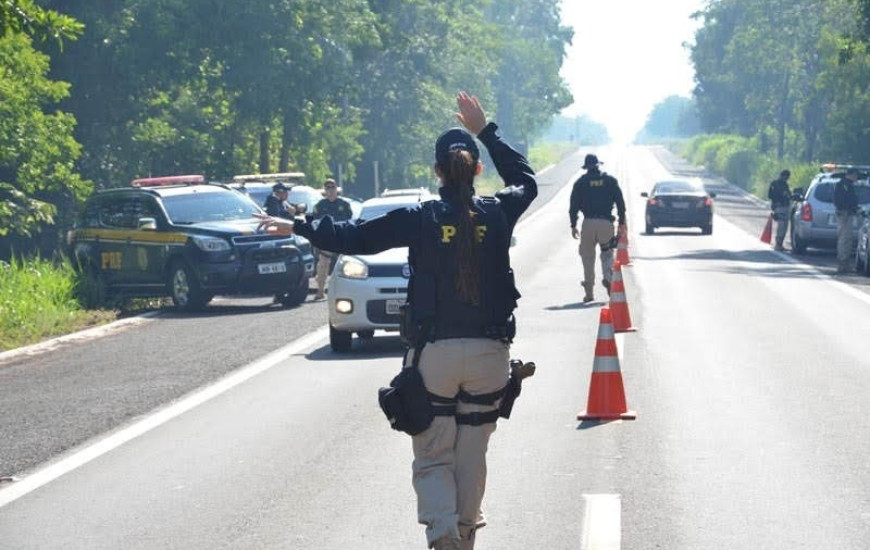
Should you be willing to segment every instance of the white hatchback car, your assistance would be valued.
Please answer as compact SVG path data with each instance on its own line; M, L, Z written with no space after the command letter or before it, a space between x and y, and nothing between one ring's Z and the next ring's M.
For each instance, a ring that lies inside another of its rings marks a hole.
M373 338L375 330L399 331L399 307L405 303L410 272L407 248L396 248L372 255L339 255L328 283L328 294L330 345L333 351L346 352L351 350L353 332L363 338ZM435 199L434 195L384 197L369 199L362 204L360 219L372 219L395 209L414 205L425 200Z

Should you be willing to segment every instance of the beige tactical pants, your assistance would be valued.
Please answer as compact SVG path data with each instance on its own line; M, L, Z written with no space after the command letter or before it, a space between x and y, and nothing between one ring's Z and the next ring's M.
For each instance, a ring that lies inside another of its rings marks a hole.
M466 542L474 538L474 531L485 524L481 508L486 482L486 454L489 438L496 428L495 423L478 426L457 425L454 417L436 416L431 426L413 438L413 484L418 500L418 521L426 526L426 536L430 549L436 540L445 535L460 537ZM507 384L509 376L509 345L496 340L480 338L443 339L426 345L422 350L419 367L428 392L445 397L454 397L461 389L472 394L484 394L498 391ZM462 414L493 411L496 406L470 404L459 401L456 410Z
M317 288L317 296L323 296L327 279L330 271L330 267L332 260L332 255L319 251L315 277Z
M849 270L851 256L854 251L855 247L853 236L853 232L854 214L849 213L837 212L836 215L838 224L837 237L837 261L839 270Z
M790 209L787 205L783 207L778 207L773 210L776 218L776 229L775 242L777 246L782 246L786 235L789 223L789 213Z
M584 218L581 227L579 250L584 273L584 283L590 285L590 290L595 281L595 262L596 246L608 246L609 242L615 235L614 225L612 221L601 219ZM603 280L610 281L612 277L612 271L615 248L606 250L602 249L600 253Z

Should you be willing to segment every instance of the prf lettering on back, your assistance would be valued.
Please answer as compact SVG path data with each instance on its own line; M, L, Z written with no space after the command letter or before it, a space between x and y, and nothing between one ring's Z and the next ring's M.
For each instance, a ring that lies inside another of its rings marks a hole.
M451 225L441 225L442 235L441 243L450 243L456 234L457 228ZM487 227L484 225L476 226L477 240L478 244L482 242L486 232Z
M590 180L589 183L590 187L600 187L604 186L604 180L602 179L597 179L593 180Z
M122 263L121 256L121 252L102 252L101 255L101 269L121 269Z

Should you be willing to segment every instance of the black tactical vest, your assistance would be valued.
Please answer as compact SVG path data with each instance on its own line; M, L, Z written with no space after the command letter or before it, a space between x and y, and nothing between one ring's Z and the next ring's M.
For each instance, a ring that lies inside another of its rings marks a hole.
M479 237L479 304L476 306L459 301L455 285L457 269L456 254L457 213L452 204L444 201L428 201L421 204L422 223L420 244L411 246L409 252L409 261L412 272L408 295L414 322L425 329L424 338L431 340L447 338L472 337L511 338L513 334L507 334L508 326L512 326L512 313L520 296L515 286L509 258L510 230L498 199L491 197L474 197L474 204L476 232Z

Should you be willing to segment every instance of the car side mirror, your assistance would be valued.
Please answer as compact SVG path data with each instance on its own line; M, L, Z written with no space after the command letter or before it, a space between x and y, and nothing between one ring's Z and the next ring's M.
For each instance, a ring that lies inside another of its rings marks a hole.
M512 247L516 246L517 242L517 237L512 235L510 241L510 247Z
M803 188L799 187L793 190L792 195L793 200L803 200L804 196L804 192Z
M647 192L643 192L639 195L642 197L647 198L649 197L649 193Z
M718 193L712 192L708 192L709 197L712 198L716 198L717 194Z
M143 230L151 230L153 231L157 229L157 222L155 218L151 217L143 217L138 219L138 229Z
M302 214L306 213L307 209L307 204L303 203L300 203L296 205L296 213L298 214Z

